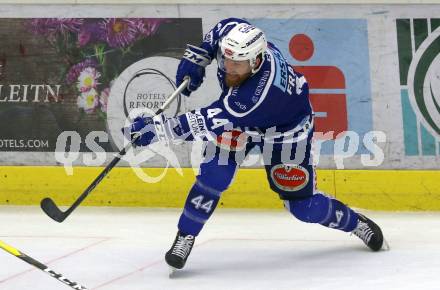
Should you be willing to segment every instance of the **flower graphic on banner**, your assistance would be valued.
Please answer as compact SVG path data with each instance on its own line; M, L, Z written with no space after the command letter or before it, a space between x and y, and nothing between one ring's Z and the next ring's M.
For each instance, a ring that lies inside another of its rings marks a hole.
M108 87L103 90L102 90L100 95L99 98L100 105L103 112L107 112L108 99L110 94L110 88Z
M35 18L26 21L26 25L33 34L43 36L63 59L66 65L63 79L67 85L74 86L77 92L77 104L79 109L88 114L96 113L104 119L106 118L107 104L110 93L111 83L127 66L144 57L144 48L149 42L149 38L156 34L161 24L170 21L166 19L147 18Z
M140 34L136 21L127 19L106 19L99 24L104 33L103 34L105 40L110 47L114 47L118 48L125 47L132 44L137 38Z
M80 31L80 29L84 22L84 19L78 18L37 18L29 20L29 26L31 30L34 34L38 34L42 35L46 37L51 41L56 41L59 34L65 36L69 33L76 33Z
M79 108L84 110L87 113L94 112L97 108L99 105L99 101L98 92L93 88L83 93L82 94L78 96L77 103Z
M80 92L86 92L92 89L96 89L98 84L98 79L101 75L95 68L91 67L86 67L85 69L81 71L78 78L77 87L78 88Z
M67 74L66 79L67 84L71 84L77 81L82 71L89 67L96 68L98 65L97 61L93 59L87 59L84 61L76 64L72 66L69 70Z

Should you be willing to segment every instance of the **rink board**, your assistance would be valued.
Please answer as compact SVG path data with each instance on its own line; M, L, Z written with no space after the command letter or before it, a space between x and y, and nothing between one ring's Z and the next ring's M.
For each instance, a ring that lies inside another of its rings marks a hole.
M440 210L440 171L392 170L318 170L318 188L323 191L336 197L353 207L377 210ZM74 167L73 175L67 176L63 167L4 166L0 168L0 204L27 205L37 205L43 197L52 197L59 205L70 205L85 189L104 168L98 167ZM179 175L176 170L170 168L161 181L156 183L146 183L140 180L130 168L115 168L95 189L85 201L83 205L98 206L166 207L181 207L184 203L186 196L194 181L195 177L194 171L190 168L183 168L183 176ZM281 208L282 204L275 193L270 190L264 169L240 169L232 185L222 196L219 206L227 208ZM153 176L159 176L163 172L163 168L148 168L144 171Z

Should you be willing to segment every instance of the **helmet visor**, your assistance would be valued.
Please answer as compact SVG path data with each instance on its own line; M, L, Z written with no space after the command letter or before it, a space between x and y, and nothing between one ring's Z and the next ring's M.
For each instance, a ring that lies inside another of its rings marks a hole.
M217 56L217 60L219 69L228 74L233 75L243 75L248 74L251 72L251 68L249 60L239 60L241 61L233 60L232 59L225 57L220 51Z

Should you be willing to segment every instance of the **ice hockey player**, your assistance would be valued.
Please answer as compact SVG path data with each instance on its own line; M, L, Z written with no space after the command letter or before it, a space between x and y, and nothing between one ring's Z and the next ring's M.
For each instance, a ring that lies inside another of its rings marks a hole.
M312 160L311 145L314 128L313 113L308 94L308 85L305 77L294 71L273 43L267 42L263 31L244 20L235 18L230 18L218 22L206 36L200 46L188 45L177 70L176 84L180 85L187 76L191 80L183 94L188 96L202 84L206 67L215 58L218 65L217 77L221 88L221 94L218 100L206 107L169 119L161 115L152 118L137 117L130 128L132 136L148 125L148 132L142 135L135 143L140 146L146 146L154 142L164 140L204 140L211 144L215 144L215 153L210 156L205 152L205 158L200 167L200 172L188 196L178 223L178 231L171 249L165 255L166 262L175 269L183 268L195 242L195 238L214 211L222 194L229 186L241 162L251 149L258 148L262 154L270 188L279 195L286 209L299 220L308 223L316 223L356 235L373 251L378 251L384 246L384 239L380 227L367 217L354 211L336 199L332 198L317 190L315 172Z

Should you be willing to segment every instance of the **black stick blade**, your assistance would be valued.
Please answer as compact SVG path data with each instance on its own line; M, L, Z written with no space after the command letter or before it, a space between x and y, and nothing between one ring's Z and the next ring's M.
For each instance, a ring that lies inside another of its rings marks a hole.
M51 218L56 221L60 223L64 221L66 219L67 215L59 209L52 199L49 198L45 198L41 201L40 205L43 211Z

